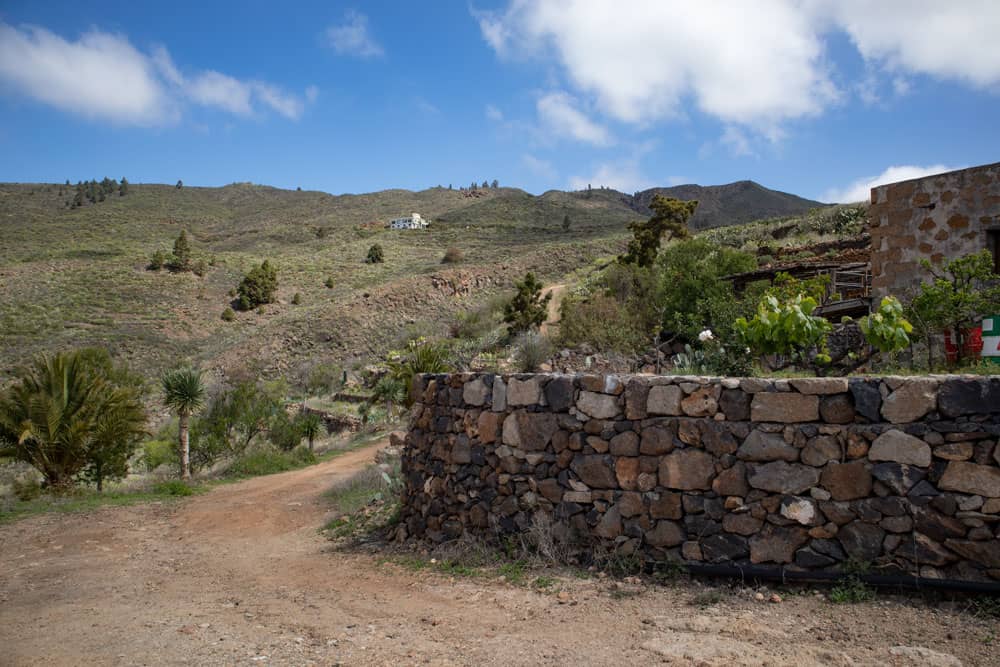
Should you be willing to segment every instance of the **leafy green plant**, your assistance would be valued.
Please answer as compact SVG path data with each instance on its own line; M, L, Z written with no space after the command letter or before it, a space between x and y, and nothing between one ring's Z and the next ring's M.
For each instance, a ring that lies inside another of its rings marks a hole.
M162 495L183 497L192 495L196 492L190 485L183 481L179 480L166 480L155 485L153 490L157 494Z
M182 230L175 242L173 247L173 251L169 267L172 271L181 272L191 270L191 264L192 260L191 253L191 247L185 230Z
M297 292L293 295L291 302L294 305L300 305L302 302L302 298L301 293Z
M143 451L142 458L143 464L147 472L151 472L162 465L167 464L174 465L179 463L176 448L176 443L164 440L152 440L144 442L142 446Z
M382 263L384 262L384 250L380 244L376 243L369 247L365 260L365 263L371 264Z
M910 343L910 334L913 330L913 326L904 316L904 310L902 305L895 297L887 296L882 299L877 310L869 315L860 319L858 324L868 344L883 353L892 353L906 348Z
M151 257L149 264L147 265L147 269L153 271L160 271L166 264L168 259L166 253L162 250L159 249L154 251Z
M397 381L408 390L412 385L414 376L423 373L443 373L449 371L448 352L445 345L420 337L409 341L404 350L390 352L386 359L386 364L389 370L389 376Z
M774 369L777 365L767 357L774 355L786 356L794 361L808 362L808 352L822 347L826 336L832 329L832 325L824 318L811 315L818 303L814 298L798 294L784 302L772 295L765 296L758 305L757 311L752 319L738 318L735 323L735 328L742 342L754 353L760 355L764 366ZM819 363L828 362L830 358L821 351L814 358Z
M228 306L221 314L221 318L223 321L230 322L234 321L236 318L235 312Z

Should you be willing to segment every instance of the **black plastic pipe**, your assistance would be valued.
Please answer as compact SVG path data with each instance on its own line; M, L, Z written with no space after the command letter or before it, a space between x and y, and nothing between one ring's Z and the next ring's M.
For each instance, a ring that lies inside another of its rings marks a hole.
M717 577L768 580L786 582L819 583L835 583L849 576L842 573L800 571L754 566L721 565L685 563L684 567L690 574ZM853 576L866 584L883 587L900 587L913 589L944 590L959 592L1000 595L1000 583L978 582L944 579L924 578L913 576L857 574Z

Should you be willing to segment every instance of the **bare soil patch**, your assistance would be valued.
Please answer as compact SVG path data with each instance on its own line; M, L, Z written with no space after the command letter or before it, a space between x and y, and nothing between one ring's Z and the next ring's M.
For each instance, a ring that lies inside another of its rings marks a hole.
M543 590L480 577L453 578L386 562L381 556L336 550L318 531L330 512L323 491L371 462L380 443L305 469L239 482L176 503L107 508L84 514L37 516L0 528L0 662L13 665L336 664L532 665L595 664L748 665L998 665L1000 622L970 615L964 602L934 601L881 594L874 603L835 606L810 591L784 595L782 603L755 602L753 590L688 582L672 586L648 585L637 580L579 579L565 572Z

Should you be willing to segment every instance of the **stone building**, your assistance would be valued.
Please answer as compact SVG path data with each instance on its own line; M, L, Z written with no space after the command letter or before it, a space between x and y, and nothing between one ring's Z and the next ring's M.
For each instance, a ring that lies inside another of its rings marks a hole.
M872 245L871 264L873 293L876 298L889 294L902 298L913 296L920 282L928 279L927 272L919 264L924 258L935 264L989 249L993 254L996 270L1000 273L1000 163L994 163L875 187L871 191L870 217Z

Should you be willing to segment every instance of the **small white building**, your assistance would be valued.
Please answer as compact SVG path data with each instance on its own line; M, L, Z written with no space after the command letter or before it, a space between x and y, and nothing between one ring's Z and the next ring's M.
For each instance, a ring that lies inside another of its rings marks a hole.
M408 216L394 219L390 222L389 227L392 229L423 229L428 228L429 222L421 217L419 213L415 212Z

